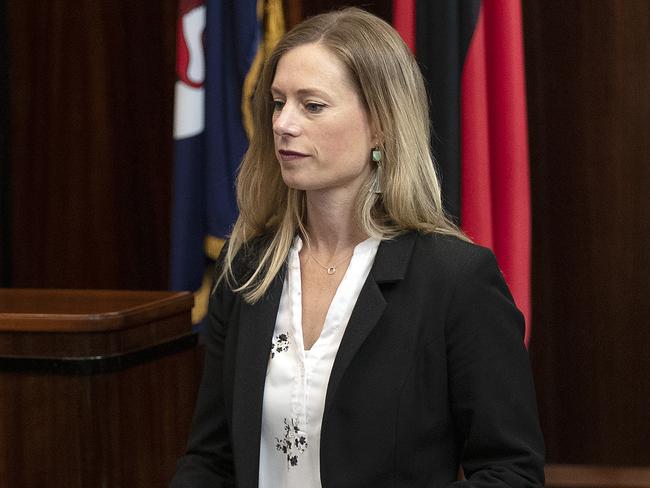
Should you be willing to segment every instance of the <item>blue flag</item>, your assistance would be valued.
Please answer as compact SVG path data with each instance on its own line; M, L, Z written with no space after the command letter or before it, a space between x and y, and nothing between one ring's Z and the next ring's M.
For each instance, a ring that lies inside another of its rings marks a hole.
M261 67L264 42L263 20L271 12L276 18L273 26L283 25L278 1L248 0L180 0L177 45L177 80L175 90L175 116L174 125L175 155L173 177L173 194L170 282L171 289L197 291L200 287L209 288L206 271L218 252L220 240L227 236L237 216L235 185L236 171L247 147L248 142L242 109L247 109L254 82ZM192 319L197 322L205 312L195 311ZM267 45L274 44L276 40L266 37ZM197 295L197 306L205 308L201 303Z

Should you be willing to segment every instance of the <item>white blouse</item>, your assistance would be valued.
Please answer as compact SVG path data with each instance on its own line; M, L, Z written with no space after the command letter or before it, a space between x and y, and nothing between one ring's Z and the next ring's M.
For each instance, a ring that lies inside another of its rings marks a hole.
M372 266L380 240L371 238L360 243L355 247L350 263L330 305L320 336L309 351L304 349L302 327L301 278L299 252L302 247L302 240L297 236L288 256L288 271L284 281L268 364L264 393L260 451L259 488L320 488L320 433L326 392L330 374L341 340L355 304Z

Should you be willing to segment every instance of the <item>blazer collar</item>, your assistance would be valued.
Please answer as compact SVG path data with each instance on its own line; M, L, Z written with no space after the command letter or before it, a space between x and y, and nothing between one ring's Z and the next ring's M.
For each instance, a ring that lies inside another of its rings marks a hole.
M378 249L371 273L377 283L381 283L398 281L404 278L410 259L415 241L418 233L414 231L410 231L393 238L395 239L382 241Z

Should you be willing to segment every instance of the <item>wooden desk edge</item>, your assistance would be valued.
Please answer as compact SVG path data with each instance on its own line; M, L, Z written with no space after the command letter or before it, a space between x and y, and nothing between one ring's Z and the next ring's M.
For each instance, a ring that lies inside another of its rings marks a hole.
M190 311L193 305L193 293L185 291L178 292L146 292L146 293L160 296L142 304L110 312L92 313L18 313L4 312L0 313L0 332L23 332L27 333L44 332L52 333L63 332L67 333L104 332L130 328L152 319L164 317ZM107 290L89 290L90 293L112 293ZM64 292L67 290L48 290L48 293ZM141 292L121 291L126 294L131 293L137 294ZM81 292L76 289L68 292Z

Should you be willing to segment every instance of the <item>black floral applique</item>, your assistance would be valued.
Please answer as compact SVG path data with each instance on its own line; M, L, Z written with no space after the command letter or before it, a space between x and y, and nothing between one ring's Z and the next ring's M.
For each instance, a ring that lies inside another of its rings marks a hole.
M304 452L308 445L306 438L300 431L296 420L291 418L291 426L285 417L284 422L284 428L285 432L283 440L276 437L276 449L286 455L288 466L288 468L296 466L298 463L298 455Z
M288 351L289 347L289 338L287 334L284 333L277 335L274 339L272 343L271 352L271 358L275 357L275 354L283 352Z

